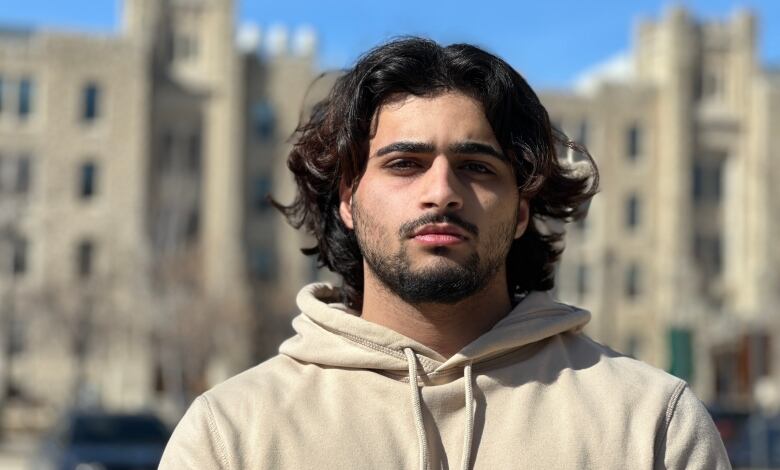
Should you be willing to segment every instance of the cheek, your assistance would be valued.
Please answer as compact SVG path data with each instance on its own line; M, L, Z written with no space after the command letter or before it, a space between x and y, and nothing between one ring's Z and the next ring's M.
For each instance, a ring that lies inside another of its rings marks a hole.
M392 192L365 190L359 188L355 196L354 202L358 204L360 215L360 223L365 234L374 238L383 237L388 233L394 233L400 225L397 219L401 212L397 199Z

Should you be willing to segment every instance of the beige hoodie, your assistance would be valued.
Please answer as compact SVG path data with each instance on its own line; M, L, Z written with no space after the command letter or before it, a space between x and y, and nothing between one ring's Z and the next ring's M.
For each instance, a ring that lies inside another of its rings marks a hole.
M337 291L325 283L306 286L296 299L303 313L292 321L297 335L282 344L279 355L211 389L196 400L176 428L164 454L160 469L511 469L721 469L730 468L722 442L706 410L683 381L598 344L580 332L591 316L588 312L553 301L548 293L532 292L492 329L448 359L415 341L347 312L337 301Z

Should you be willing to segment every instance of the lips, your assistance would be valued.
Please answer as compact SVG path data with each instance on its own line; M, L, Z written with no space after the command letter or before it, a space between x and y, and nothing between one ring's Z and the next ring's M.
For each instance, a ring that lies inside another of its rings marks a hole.
M448 224L429 224L421 228L414 233L412 238L417 241L425 244L446 245L460 243L468 238L464 231L456 226Z

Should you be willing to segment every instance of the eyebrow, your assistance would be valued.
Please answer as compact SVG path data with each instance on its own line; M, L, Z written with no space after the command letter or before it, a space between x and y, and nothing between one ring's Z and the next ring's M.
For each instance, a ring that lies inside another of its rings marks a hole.
M481 154L493 156L503 161L508 161L505 155L490 145L478 142L469 141L452 144L449 148L449 151L454 154L463 155L468 155Z
M398 141L400 142L395 142L381 148L375 153L377 157L383 156L387 154L395 152L412 153L433 153L435 150L435 146L429 143L406 141Z
M466 141L453 144L447 149L449 153L461 155L471 155L480 154L489 155L504 161L508 161L505 155L490 145L473 141ZM375 155L379 157L395 152L419 154L433 153L436 147L431 143L408 141L398 141L378 149Z

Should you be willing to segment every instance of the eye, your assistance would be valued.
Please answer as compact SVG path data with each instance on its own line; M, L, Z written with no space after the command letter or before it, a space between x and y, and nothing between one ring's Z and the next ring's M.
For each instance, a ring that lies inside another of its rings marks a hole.
M467 162L462 165L461 168L467 171L482 174L494 174L495 172L487 165L483 163L479 162L471 161L472 162Z
M416 162L412 160L408 159L396 159L389 162L384 167L398 172L408 172L417 169L420 165Z

